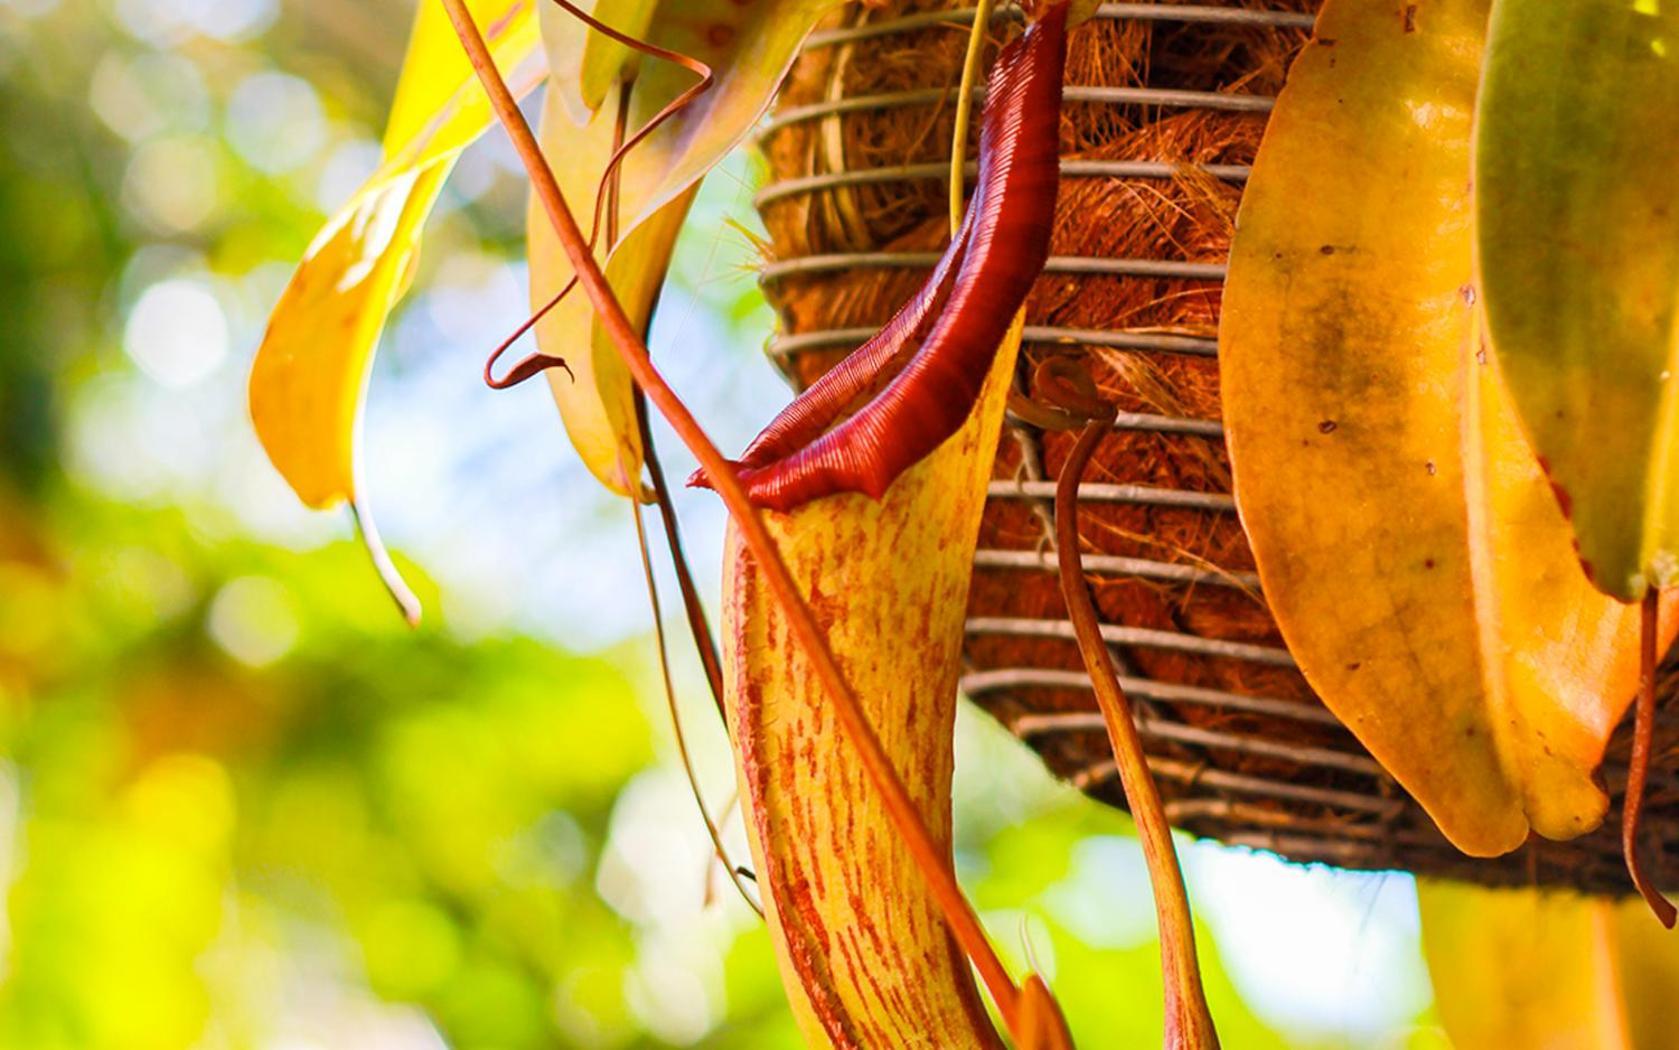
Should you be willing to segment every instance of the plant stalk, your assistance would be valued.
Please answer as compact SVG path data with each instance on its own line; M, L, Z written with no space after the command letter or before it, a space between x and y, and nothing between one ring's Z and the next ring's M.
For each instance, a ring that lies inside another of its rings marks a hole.
M1120 779L1147 863L1157 915L1165 993L1165 1046L1171 1050L1216 1050L1218 1042L1201 983L1189 903L1171 833L1126 696L1120 685L1082 568L1078 531L1078 486L1098 443L1113 427L1114 407L1107 405L1085 425L1059 475L1055 500L1056 542L1062 592L1109 737Z
M1632 881L1658 920L1672 930L1679 915L1674 906L1648 878L1640 858L1639 845L1643 798L1651 755L1656 703L1655 685L1658 667L1660 592L1653 587L1646 591L1641 608L1641 682L1635 710L1635 729L1623 804L1622 839L1624 858Z
M823 685L833 699L837 717L883 799L897 829L940 906L955 938L974 964L1011 1031L1019 1011L1019 991L996 954L970 905L962 894L951 867L918 816L913 803L847 683L810 608L798 590L776 546L730 466L691 413L652 364L648 350L616 298L551 173L533 133L498 71L477 27L462 0L441 0L498 118L509 135L583 289L633 377L696 458L730 514Z
M957 234L965 213L965 158L973 100L992 12L993 0L978 0L975 7L956 103L950 167L950 229L953 237Z

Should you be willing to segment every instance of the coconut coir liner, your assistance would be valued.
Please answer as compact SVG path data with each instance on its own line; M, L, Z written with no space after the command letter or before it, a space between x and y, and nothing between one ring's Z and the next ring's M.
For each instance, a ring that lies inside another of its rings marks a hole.
M1560 884L1600 892L1630 893L1616 833L1617 811L1596 833L1567 844L1540 840L1494 861L1465 858L1447 843L1424 813L1323 710L1302 677L1289 667L1147 644L1114 646L1123 674L1160 683L1296 704L1305 717L1282 717L1221 703L1177 703L1133 693L1161 790L1174 823L1196 834L1350 868L1396 868L1493 884ZM1213 177L1195 166L1251 164L1264 130L1265 113L1069 101L1062 110L1063 159L1165 161L1180 166L1170 178L1068 177L1061 184L1051 255L1225 263L1241 184ZM1212 576L1187 582L1111 574L1090 575L1099 610L1108 625L1283 649L1284 643L1252 579L1253 559L1235 514L1229 510L1087 501L1079 514L1084 552L1188 566ZM1066 83L1275 96L1308 32L1303 29L1161 20L1097 19L1072 31ZM773 261L838 252L928 252L948 241L947 191L941 178L845 185L773 200L762 207ZM852 112L783 125L762 142L771 183L799 177L948 160L954 115L946 101ZM1027 325L1214 338L1222 284L1211 279L1045 273L1027 303ZM807 49L797 62L776 109L956 84L968 30L954 22ZM1029 395L1034 364L1055 353L1080 355L1103 393L1122 411L1216 422L1220 417L1217 360L1183 353L1027 342L1017 382ZM1068 730L1065 714L1096 711L1089 690L1018 685L969 690L982 707L1025 738L1052 770L1105 802L1124 806L1105 735L1094 718ZM919 286L927 271L899 266L784 276L765 284L785 334L880 325ZM1116 429L1099 447L1084 480L1227 496L1231 487L1228 457L1219 435ZM970 621L1065 621L1066 613L1050 561L1043 567L977 567L970 599ZM964 647L975 685L999 669L1082 671L1074 641L971 629ZM1679 781L1672 774L1679 729L1664 716L1646 803L1652 875L1668 885L1679 883L1679 860L1667 846L1679 812ZM978 547L983 551L1052 551L1050 500L994 497L987 506ZM1073 438L1010 422L1001 436L994 474L998 480L1054 480ZM827 26L858 26L954 5L926 0L843 9ZM802 388L843 356L843 349L802 352L779 361ZM1629 738L1624 727L1612 743L1604 775L1613 795L1624 781ZM1236 7L1310 13L1317 0L1251 0ZM1019 26L1001 19L992 28L993 49Z

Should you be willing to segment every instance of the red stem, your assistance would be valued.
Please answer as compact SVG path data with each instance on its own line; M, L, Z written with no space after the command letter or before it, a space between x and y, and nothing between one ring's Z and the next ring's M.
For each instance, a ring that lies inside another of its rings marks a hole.
M1672 929L1679 915L1674 906L1651 882L1644 870L1638 849L1645 787L1651 755L1656 703L1655 685L1658 661L1660 594L1654 587L1645 593L1641 611L1641 683L1636 703L1634 735L1623 807L1622 834L1623 853L1631 879L1651 910L1665 927Z
M680 761L689 784L692 796L713 847L715 857L725 870L744 902L762 919L765 912L746 890L740 868L733 863L724 845L718 826L705 802L688 747L679 706L670 672L669 652L663 625L663 613L652 565L641 504L631 499L627 504L632 510L640 560L653 621L656 648L666 702ZM709 868L706 888L709 892Z
M638 387L635 392L637 425L640 434L645 464L666 537L667 545L677 579L687 621L722 723L727 727L728 721L724 705L723 673L718 647L691 571L680 533L679 522L649 424L644 395Z
M534 190L603 326L635 380L694 455L720 495L821 682L834 701L836 715L876 787L900 835L939 904L956 939L974 963L1006 1022L1012 1026L1018 1011L1019 994L960 889L947 858L921 821L913 802L846 681L824 635L736 475L688 409L653 366L646 347L607 282L546 163L533 133L500 75L463 0L442 0L469 59L530 177Z
M1128 701L1121 688L1082 569L1078 530L1078 486L1096 446L1113 425L1114 408L1105 405L1103 414L1086 424L1060 473L1055 498L1056 538L1062 592L1108 733L1117 769L1143 850L1153 890L1160 941L1165 999L1165 1044L1168 1050L1217 1048L1218 1040L1205 1000L1196 954L1192 916L1170 830Z

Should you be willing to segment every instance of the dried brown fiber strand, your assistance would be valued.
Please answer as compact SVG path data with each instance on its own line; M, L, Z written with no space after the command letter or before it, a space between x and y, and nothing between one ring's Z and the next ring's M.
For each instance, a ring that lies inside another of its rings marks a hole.
M1316 0L1240 0L1221 9L1279 13L1269 24L1195 17L1206 0L1177 17L1097 18L1074 31L1068 59L1068 85L1214 93L1211 106L1076 100L1064 104L1061 135L1064 162L1163 162L1171 168L1147 175L1069 175L1063 179L1051 254L1068 259L1141 260L1143 273L1073 272L1053 260L1029 301L1022 378L1049 354L1078 353L1123 417L1090 464L1080 520L1087 572L1138 714L1169 815L1188 831L1305 860L1366 869L1398 868L1495 884L1545 883L1627 894L1613 815L1598 832L1570 843L1536 841L1504 859L1475 861L1452 850L1414 803L1328 714L1287 659L1283 642L1253 580L1253 560L1231 503L1213 343L1243 168L1252 162L1265 127L1264 104L1229 105L1278 93ZM778 122L764 140L771 274L764 282L783 334L771 349L796 385L806 385L860 340L825 332L874 329L921 283L925 267L874 263L792 273L777 264L844 253L937 253L949 230L944 180L954 108L947 92L941 100L867 107ZM1003 432L982 533L966 645L969 695L1036 749L1052 770L1116 806L1122 799L1054 574L1050 493L1074 438L1013 424ZM968 24L913 17L965 4L903 0L841 9L796 63L776 113L851 99L947 89L958 80ZM1664 703L1645 813L1651 873L1664 885L1679 885L1679 717ZM1628 726L1612 742L1604 780L1617 796L1625 780ZM840 184L777 194L775 184L817 176ZM930 177L866 178L867 171L919 165ZM994 46L1018 30L1019 20L1002 16L991 26ZM1663 700L1679 692L1679 669L1664 668ZM909 17L917 28L851 33ZM1046 340L1042 329L1078 331L1073 340Z

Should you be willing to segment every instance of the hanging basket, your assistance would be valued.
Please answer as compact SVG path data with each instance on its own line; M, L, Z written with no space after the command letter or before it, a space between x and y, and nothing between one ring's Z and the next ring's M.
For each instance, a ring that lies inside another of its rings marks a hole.
M1631 893L1616 832L1631 726L1612 739L1602 776L1615 802L1602 828L1570 843L1535 839L1495 860L1464 857L1316 697L1298 671L1266 606L1234 505L1220 418L1216 338L1221 288L1237 204L1269 112L1292 58L1309 37L1316 0L1249 0L1228 5L1109 3L1071 36L1062 124L1062 182L1050 261L1029 299L1019 385L1046 356L1077 354L1121 413L1080 487L1083 558L1172 823L1196 835L1350 869L1397 869L1482 883L1562 885L1596 893ZM772 242L760 280L780 319L768 353L798 387L805 386L870 335L919 285L948 237L947 173L954 93L973 10L934 0L848 7L810 37L761 139L770 174L757 200ZM965 644L964 692L1036 751L1053 771L1105 803L1124 805L1108 744L1059 593L1053 548L1053 481L1073 439L1010 419L1004 424L979 543ZM1662 885L1679 886L1679 794L1672 771L1679 720L1672 707L1679 671L1666 664L1645 827L1651 875ZM1002 40L1017 13L1001 11L992 34Z

